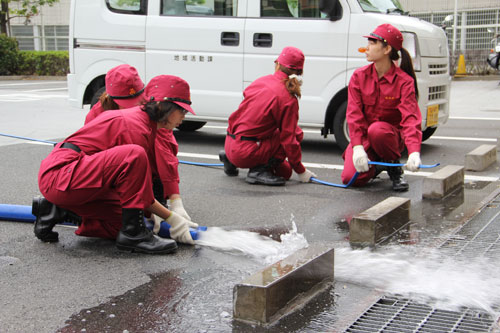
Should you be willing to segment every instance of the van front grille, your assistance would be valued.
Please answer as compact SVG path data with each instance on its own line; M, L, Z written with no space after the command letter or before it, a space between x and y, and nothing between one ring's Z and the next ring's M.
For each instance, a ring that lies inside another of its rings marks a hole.
M446 86L442 85L444 86L433 86L428 88L429 90L428 101L438 100L440 99L444 99L446 95Z
M447 64L430 64L429 67L429 75L440 75L448 73L448 69Z

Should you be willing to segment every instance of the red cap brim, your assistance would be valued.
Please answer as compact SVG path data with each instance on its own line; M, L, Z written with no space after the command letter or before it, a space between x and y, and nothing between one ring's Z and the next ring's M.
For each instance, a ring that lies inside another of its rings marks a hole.
M196 115L195 113L191 107L191 106L185 103L184 103L177 101L170 101L172 102L184 109L188 111L194 115Z

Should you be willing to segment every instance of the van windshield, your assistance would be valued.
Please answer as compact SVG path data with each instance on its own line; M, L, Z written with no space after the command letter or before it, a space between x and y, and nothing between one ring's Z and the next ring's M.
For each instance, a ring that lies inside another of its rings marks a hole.
M393 13L404 14L403 8L398 0L358 0L359 3L363 10L363 11L368 12Z

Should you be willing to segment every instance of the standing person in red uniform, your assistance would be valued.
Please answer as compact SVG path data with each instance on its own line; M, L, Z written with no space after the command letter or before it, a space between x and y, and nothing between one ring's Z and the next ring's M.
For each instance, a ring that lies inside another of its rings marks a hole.
M301 148L300 143L304 134L298 125L299 113L299 107L298 100L301 96L301 85L304 60L304 55L301 50L294 47L285 47L275 62L275 73L257 79L244 90L244 99L237 110L230 115L225 144L225 151L219 152L219 158L224 164L224 170L227 175L235 177L238 173L238 168L249 168L246 180L250 184L283 185L292 176L292 169L298 174L301 182L308 182L316 175L305 168L301 162Z
M153 189L156 199L161 203L182 216L191 220L183 205L182 199L180 195L179 184L180 180L178 170L178 145L172 130L163 128L157 131L155 149L157 173L153 175ZM105 78L106 90L101 96L99 102L94 105L86 116L85 125L102 113L109 110L124 109L140 105L144 100L144 84L135 68L127 64L123 64L115 67L108 71ZM83 224L82 222L75 233L78 235L92 237L99 237L106 236L100 227L100 221L92 221L86 218ZM167 206L167 199L170 200L170 205ZM116 228L120 229L121 221Z
M86 219L100 219L102 228L108 232L108 238L116 238L116 245L120 250L150 253L169 253L176 250L176 241L157 237L145 227L143 213L146 210L164 219L171 225L170 236L177 241L190 244L194 243L189 232L189 227L197 227L197 225L165 207L154 198L152 186L152 172L155 167L155 143L157 130L162 128L173 129L181 123L188 111L194 113L191 107L189 87L187 82L176 76L161 75L152 79L146 88L147 101L144 105L122 110L107 111L58 144L46 159L42 161L38 179L40 191L45 198L32 207L36 218L34 234L43 241L54 242L58 241L58 234L51 230L66 210L71 211ZM117 221L122 221L120 230L115 229Z
M422 120L420 110L417 102L418 96L417 82L410 55L402 46L403 37L400 31L390 24L383 24L377 27L368 37L368 44L366 52L366 59L373 63L358 69L353 73L348 88L348 104L346 114L351 142L344 153L344 168L341 176L344 184L348 183L356 171L360 173L353 186L363 186L382 170L368 164L368 160L398 163L402 152L406 146L409 156L405 167L411 171L417 171L421 163L420 156L420 148L422 140L421 124ZM407 191L409 186L403 177L403 171L401 167L388 167L387 171L392 181L393 191ZM402 53L400 67L394 63L400 58L398 52Z

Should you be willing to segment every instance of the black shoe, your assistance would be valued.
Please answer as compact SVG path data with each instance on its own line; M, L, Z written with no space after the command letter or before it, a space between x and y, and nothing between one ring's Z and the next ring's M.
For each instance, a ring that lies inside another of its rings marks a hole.
M405 180L403 176L404 171L403 171L402 167L388 167L387 170L388 173L390 178L393 183L392 187L394 191L401 192L408 191L409 187L409 185ZM394 163L399 163L399 161L395 161Z
M222 150L219 153L219 157L220 161L224 163L224 171L226 175L231 176L238 176L239 171L236 166L231 163L227 157L225 152L226 151Z
M373 177L374 178L376 178L381 172L386 171L387 171L387 166L380 165L376 164L375 167L375 173Z
M153 232L145 227L144 220L143 211L138 209L128 209L124 208L122 211L122 217L123 225L116 239L116 245L119 250L133 252L152 254L167 254L176 251L177 245L175 241L171 239L160 238L152 233Z
M246 179L245 179L247 183L254 184L260 184L272 186L280 186L285 185L286 180L282 177L274 175L267 166L259 166L257 167L251 168L248 172Z
M60 208L41 196L37 196L33 198L32 205L32 213L36 218L34 228L34 232L37 238L45 242L58 242L58 233L53 231L52 230L55 225L66 221L76 224L81 224L81 217L74 213L68 210Z

